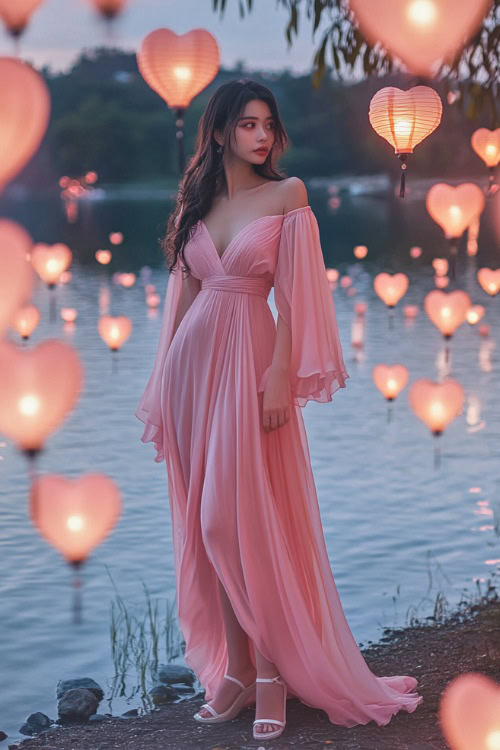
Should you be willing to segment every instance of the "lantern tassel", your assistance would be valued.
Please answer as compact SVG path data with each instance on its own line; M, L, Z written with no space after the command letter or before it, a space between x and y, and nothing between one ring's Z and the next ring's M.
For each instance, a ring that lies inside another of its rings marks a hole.
M401 153L397 155L401 162L401 179L399 197L403 198L405 194L405 171L407 167L406 163L407 153Z

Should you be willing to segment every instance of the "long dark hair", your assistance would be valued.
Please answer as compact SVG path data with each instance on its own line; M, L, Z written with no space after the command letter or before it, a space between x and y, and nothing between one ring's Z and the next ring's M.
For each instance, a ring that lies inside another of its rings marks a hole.
M274 143L264 163L252 165L256 173L271 180L281 181L288 176L275 165L288 146L290 142L282 123L274 96L267 87L249 78L227 81L216 89L210 98L199 122L194 154L190 159L180 183L176 199L176 205L168 220L165 238L162 242L162 248L170 272L176 264L180 254L185 269L190 271L184 256L184 246L190 238L191 230L208 211L215 193L225 180L223 165L223 156L233 134L238 120L248 102L257 99L267 102L274 121ZM219 145L213 136L216 129L223 133L224 139L222 154L217 151Z

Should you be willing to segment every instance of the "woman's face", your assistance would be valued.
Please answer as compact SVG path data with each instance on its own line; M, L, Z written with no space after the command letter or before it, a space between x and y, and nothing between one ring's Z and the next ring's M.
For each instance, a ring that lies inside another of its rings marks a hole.
M274 122L268 104L261 100L256 99L247 103L236 124L234 134L235 138L232 146L235 156L255 164L262 164L267 158L275 139L274 128ZM260 148L266 149L262 151L256 151Z

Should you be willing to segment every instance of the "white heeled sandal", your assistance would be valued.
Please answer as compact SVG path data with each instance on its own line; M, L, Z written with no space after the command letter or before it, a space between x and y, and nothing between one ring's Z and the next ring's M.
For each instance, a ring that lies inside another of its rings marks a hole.
M225 674L224 678L232 681L238 684L242 689L229 708L225 712L217 713L214 708L207 703L203 704L200 709L204 708L210 712L213 716L209 717L201 716L199 711L192 717L200 722L209 724L214 723L218 723L230 720L234 718L240 713L244 706L246 701L255 690L256 686L254 682L246 686L238 679Z
M257 678L255 682L276 682L284 686L283 711L283 721L277 720L278 719L263 718L255 719L253 723L253 735L255 739L262 740L272 739L279 736L284 730L286 723L286 711L287 689L286 684L279 674L272 678ZM278 724L282 728L272 731L256 732L255 727L256 723L265 724Z

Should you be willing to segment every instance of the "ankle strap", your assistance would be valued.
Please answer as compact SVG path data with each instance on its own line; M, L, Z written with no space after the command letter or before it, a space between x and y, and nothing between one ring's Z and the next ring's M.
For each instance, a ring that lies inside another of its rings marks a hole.
M256 682L269 682L267 683L282 681L281 675L278 674L272 678L256 678Z
M232 681L236 683L243 689L245 689L245 685L239 680L236 678L232 677L227 674L225 674L224 677L225 678Z

